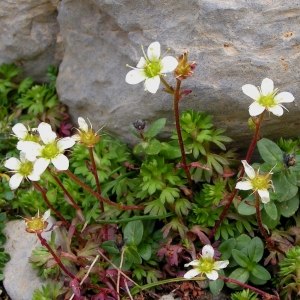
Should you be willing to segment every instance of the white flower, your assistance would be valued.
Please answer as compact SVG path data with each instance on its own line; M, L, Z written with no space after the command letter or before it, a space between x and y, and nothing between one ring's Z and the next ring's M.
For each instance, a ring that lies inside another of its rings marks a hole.
M36 128L31 129L31 130L26 128L22 123L17 123L12 127L12 131L13 131L15 135L19 140L17 147L18 150L22 150L22 141L29 141L38 142L39 140L39 138L38 133Z
M13 171L15 174L10 178L9 183L10 188L13 190L18 188L23 178L29 179L33 181L38 181L40 178L41 173L37 170L34 167L34 162L28 161L25 156L25 152L20 152L20 160L16 158L12 157L7 160L6 161L4 165L7 168Z
M249 84L244 85L242 88L243 91L246 95L255 100L249 107L249 114L252 116L256 116L262 113L265 109L272 112L275 116L281 116L283 113L283 108L286 108L280 103L289 103L294 101L294 97L291 93L287 92L282 92L278 94L278 89L274 89L274 84L272 80L268 78L262 80L261 88L258 88L253 85Z
M79 126L78 133L72 136L72 139L88 147L94 147L99 141L101 136L99 135L92 129L92 125L90 123L90 128L88 125L85 120L81 117L79 117L78 120Z
M142 57L137 65L137 67L127 73L125 81L130 84L136 84L145 81L145 89L152 93L156 93L159 87L160 81L160 76L166 73L171 72L175 70L178 64L177 59L171 56L160 57L161 51L159 42L154 42L149 45L147 52L147 57L144 52L144 57Z
M183 265L186 267L191 266L195 267L194 268L188 271L184 276L184 278L190 279L198 275L199 274L205 274L209 280L216 280L218 277L218 273L217 271L224 268L229 264L229 260L221 261L217 261L213 258L214 254L214 250L212 246L211 245L207 245L203 247L201 257L197 260L191 261L190 263Z
M26 141L22 143L22 151L26 152L26 156L28 160L34 160L37 158L34 168L42 173L48 166L51 161L57 170L67 170L69 166L69 161L67 157L63 154L66 149L71 147L76 143L71 137L66 137L61 139L57 139L56 133L52 131L51 127L49 124L42 122L38 127L38 131L40 135L43 145L34 142Z
M268 189L273 187L274 186L270 183L271 181L272 173L270 172L266 174L259 174L259 170L254 169L248 164L246 160L242 160L245 170L245 172L249 178L244 181L239 181L236 185L236 189L245 190L253 190L254 192L258 192L258 193L261 198L262 202L266 204L270 201L270 197Z

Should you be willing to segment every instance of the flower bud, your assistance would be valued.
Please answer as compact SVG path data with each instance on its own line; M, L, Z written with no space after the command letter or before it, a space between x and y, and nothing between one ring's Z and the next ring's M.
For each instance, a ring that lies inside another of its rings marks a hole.
M175 70L175 77L179 80L187 79L188 78L193 76L194 74L193 70L194 70L197 65L195 62L190 63L186 60L188 60L188 52L187 52L183 54L178 58L178 65L176 69Z

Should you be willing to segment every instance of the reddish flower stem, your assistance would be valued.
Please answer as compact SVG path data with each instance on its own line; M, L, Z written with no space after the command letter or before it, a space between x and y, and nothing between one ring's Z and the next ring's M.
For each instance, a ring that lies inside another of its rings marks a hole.
M117 202L112 202L112 201L100 195L96 192L94 191L88 186L84 183L76 176L71 172L69 170L65 170L66 174L83 188L95 197L101 201L102 201L108 204L108 205L116 207L121 210L141 210L144 208L140 205L136 206L128 206L116 203Z
M89 152L92 165L92 169L91 169L95 179L96 183L97 191L100 196L101 194L101 188L99 179L96 165L94 156L93 149L92 147L88 147ZM104 224L104 240L107 241L108 239L108 228L107 224ZM103 214L104 212L104 205L102 199L100 202L100 208L102 212Z
M55 253L44 238L41 236L41 232L37 232L37 235L40 240L42 245L46 247L53 257L54 259L60 267L70 278L74 279L75 277L72 273L68 271L64 265L62 263L60 259Z
M69 199L70 200L72 204L71 204L75 209L78 213L77 215L79 216L83 216L82 210L81 209L75 201L71 195L63 185L59 178L50 171L52 170L48 167L47 169L57 183ZM82 221L84 221L83 219Z
M254 193L255 197L255 203L256 215L257 221L259 228L260 231L265 240L268 241L268 235L264 227L263 226L261 218L260 207L260 198L258 193L257 191Z
M259 138L259 132L263 119L265 112L266 111L264 111L256 122L255 125L255 132L251 143L248 150L246 157L246 161L249 162L251 158L256 145ZM210 233L208 238L211 239L214 235L217 229L225 217L227 213L227 212L230 207L237 192L237 191L236 187L232 192L229 199L224 208L218 220L213 228ZM243 168L240 174L240 176L237 182L240 181L245 173L245 169Z
M236 284L246 289L252 290L253 291L258 294L264 297L264 299L273 300L281 300L276 296L272 295L261 290L244 283L241 282L227 277L219 276L218 280L219 279L223 280L224 282L228 282Z
M166 87L168 91L169 92L173 94L174 98L173 104L174 108L174 113L176 129L181 153L182 161L182 166L186 174L187 179L190 187L193 190L194 186L186 161L186 157L184 148L184 144L182 138L180 125L179 106L180 94L181 80L176 80L177 82L175 91L164 79L163 76L160 76L161 81Z
M36 189L41 193L43 198L45 202L48 206L62 221L64 226L66 226L68 229L70 226L70 225L68 221L61 215L59 211L55 209L51 203L49 201L47 197L46 192L47 190L40 186L37 182L33 181L32 182L33 184Z
M32 182L33 184L36 189L41 193L44 200L47 205L60 219L63 223L64 226L69 229L71 225L69 223L60 213L57 209L55 209L51 203L49 201L46 194L46 189L45 189L38 184L37 182L33 181ZM79 242L83 244L85 244L85 242L79 234L79 233L75 231L74 234L78 239Z

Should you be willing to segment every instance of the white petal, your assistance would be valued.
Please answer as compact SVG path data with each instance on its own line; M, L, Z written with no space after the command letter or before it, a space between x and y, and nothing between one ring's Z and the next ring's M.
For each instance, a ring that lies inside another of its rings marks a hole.
M175 70L178 64L178 63L177 59L171 56L167 56L163 58L161 62L162 66L161 74L162 73L166 73L171 72Z
M11 170L19 170L20 166L21 168L21 162L16 158L12 157L7 160L6 161L4 165L7 168Z
M34 161L36 158L36 156L40 155L43 148L43 146L42 146L37 143L30 141L21 141L23 142L19 142L21 146L20 146L22 153L23 151L26 155L26 158L30 161Z
M26 160L26 153L22 151L21 151L19 155L20 156L20 160L23 164Z
M48 159L42 158L38 158L40 159L37 159L34 165L34 171L35 173L42 174L48 166L50 162L50 160Z
M214 250L212 246L210 245L205 245L202 250L202 257L204 257L213 258L214 254Z
M261 190L263 189L259 190L258 189L258 193L261 198L262 202L266 204L267 203L270 201L269 191L266 189Z
M80 129L85 132L89 131L88 130L88 126L85 120L81 117L78 118L79 129Z
M258 100L260 97L260 93L256 86L249 84L245 84L247 85L242 86L242 90L244 93L245 94L251 98L255 100Z
M247 175L250 179L253 179L255 176L255 172L253 168L248 164L246 160L242 160L241 162L242 162L245 169L245 171Z
M17 173L15 174L10 178L9 185L12 190L14 190L18 188L23 178L23 176L21 174Z
M184 278L189 279L190 279L196 276L200 273L199 270L195 269L192 269L190 270L186 273L184 274Z
M42 140L44 144L48 144L53 142L56 138L56 133L52 131L52 129L50 125L44 122L41 122L38 127L38 131Z
M40 174L38 173L34 170L29 176L28 174L28 179L30 179L32 181L39 181L40 179Z
M218 272L214 270L213 270L209 273L205 273L208 278L208 279L213 280L217 280L218 278Z
M57 155L55 158L54 157L51 161L55 167L57 169L63 171L63 170L67 170L69 166L69 162L68 158L64 155L62 154Z
M160 80L159 76L154 76L156 77L148 78L147 78L145 82L145 86L146 90L153 94L155 94L157 91L159 87L160 81Z
M147 62L145 58L143 57L142 56L138 63L136 67L140 69L144 69L147 64Z
M75 134L70 137L75 141L77 141L81 140L81 138L79 134Z
M278 94L274 97L274 100L278 103L288 103L293 102L295 98L294 97L291 93L287 92L282 92Z
M26 136L28 132L27 128L21 123L18 123L12 127L12 130L16 136L20 139L24 139Z
M158 42L154 42L150 44L147 51L147 55L150 61L158 61L158 60L160 57L161 50L160 49L160 43Z
M197 266L199 264L199 260L194 260L184 265L184 267L193 266Z
M219 270L225 268L226 268L229 263L229 261L227 260L223 261L216 261L214 264L214 268L215 270Z
M282 116L284 111L283 112L283 108L279 105L276 105L267 109L275 115L278 116Z
M236 185L236 187L234 188L241 190L251 190L253 187L250 181L239 181Z
M42 219L45 221L50 217L50 209L48 209L43 215Z
M144 72L145 71L141 69L141 70L134 69L134 70L129 71L126 76L125 81L129 84L135 84L139 83L143 81L147 78Z
M264 78L266 79L263 79L261 86L261 90L263 95L265 96L272 93L274 89L274 84L272 80L268 78Z
M57 142L57 146L58 148L61 152L66 149L71 147L75 144L75 140L70 137L66 137L61 139Z
M256 116L261 114L265 109L265 107L261 105L257 102L253 102L249 107L249 112L250 116Z

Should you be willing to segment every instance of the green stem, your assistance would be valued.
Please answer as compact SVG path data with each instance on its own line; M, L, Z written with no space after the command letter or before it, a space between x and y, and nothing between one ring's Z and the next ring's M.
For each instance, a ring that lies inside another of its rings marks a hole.
M263 119L265 112L266 111L264 111L256 122L255 125L256 127L254 135L246 156L246 161L249 162L251 158L259 137L259 132ZM209 239L212 239L217 229L225 217L227 213L227 212L231 205L235 196L237 193L237 189L235 188L232 192L229 199L224 208L219 218L209 235ZM240 174L240 176L237 182L241 180L245 173L245 169L243 168Z
M141 210L144 208L140 205L141 206L128 206L116 203L117 202L112 202L112 201L100 195L94 191L88 186L85 184L76 176L71 172L68 170L66 170L65 173L73 180L77 183L88 192L95 197L100 200L108 204L108 205L116 207L121 210Z

